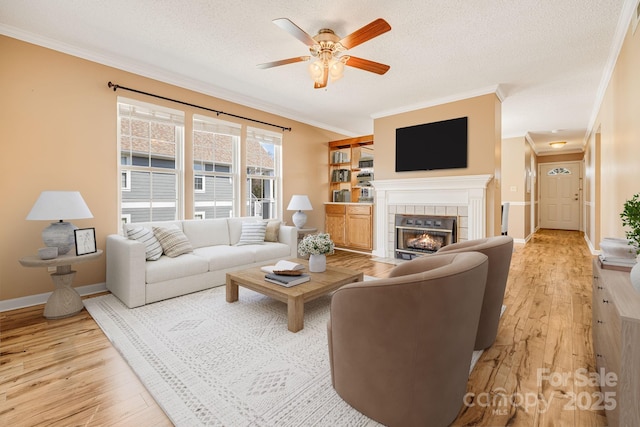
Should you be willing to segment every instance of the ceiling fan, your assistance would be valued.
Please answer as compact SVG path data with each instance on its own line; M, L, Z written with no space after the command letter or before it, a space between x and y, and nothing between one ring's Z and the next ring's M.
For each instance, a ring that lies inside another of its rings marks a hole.
M318 59L311 64L309 69L314 82L314 88L321 88L326 87L329 77L335 81L342 76L345 65L382 75L388 71L390 66L376 62L344 54L344 52L357 46L390 30L391 26L383 19L379 18L341 39L330 29L321 29L316 36L312 37L307 33L287 18L278 18L272 22L308 46L311 56L300 56L261 64L257 66L263 69L300 62L308 61L313 57Z

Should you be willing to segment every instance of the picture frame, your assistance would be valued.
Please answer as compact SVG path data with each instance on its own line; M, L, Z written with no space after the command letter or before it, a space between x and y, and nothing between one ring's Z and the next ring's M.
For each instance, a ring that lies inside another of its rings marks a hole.
M95 233L95 228L85 228L81 229L74 229L76 251L76 255L78 256L97 252L96 240Z

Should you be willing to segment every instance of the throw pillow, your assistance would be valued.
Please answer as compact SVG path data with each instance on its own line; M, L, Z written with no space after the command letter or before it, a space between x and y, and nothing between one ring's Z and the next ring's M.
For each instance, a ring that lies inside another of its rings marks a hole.
M150 229L143 227L135 227L127 230L127 235L129 239L138 241L144 244L146 248L145 252L146 260L154 261L160 258L163 252L161 244Z
M193 248L188 239L181 230L175 227L170 228L162 227L153 227L153 232L160 243L165 254L170 257L176 257L183 254L193 252Z
M281 221L277 220L268 220L267 224L264 241L267 242L279 242L279 232Z
M242 229L240 239L236 246L246 245L257 244L262 244L264 243L267 224L266 222L259 222L242 222Z

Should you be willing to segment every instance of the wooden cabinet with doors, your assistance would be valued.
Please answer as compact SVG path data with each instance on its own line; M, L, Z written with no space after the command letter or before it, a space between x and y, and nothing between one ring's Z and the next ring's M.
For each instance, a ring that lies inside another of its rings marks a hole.
M325 231L330 234L332 239L337 247L356 250L369 251L373 250L373 206L369 204L345 203L327 203L325 206Z
M325 232L328 233L336 246L341 247L345 246L346 242L346 204L327 204L325 207Z

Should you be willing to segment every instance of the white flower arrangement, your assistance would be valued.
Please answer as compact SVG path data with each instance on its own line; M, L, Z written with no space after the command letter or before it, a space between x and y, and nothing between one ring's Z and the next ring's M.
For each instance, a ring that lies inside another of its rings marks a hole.
M299 255L309 255L334 254L334 242L330 239L330 235L326 233L321 233L317 234L309 234L304 237L298 247Z

